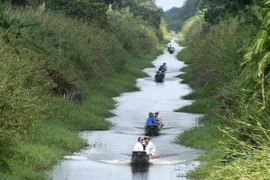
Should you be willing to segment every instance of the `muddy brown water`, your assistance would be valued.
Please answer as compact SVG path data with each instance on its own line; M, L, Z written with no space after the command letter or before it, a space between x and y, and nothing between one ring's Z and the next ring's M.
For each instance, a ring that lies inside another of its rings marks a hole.
M147 180L187 180L186 173L191 170L200 165L196 158L200 155L201 151L176 144L174 142L175 137L184 131L195 126L200 115L185 113L174 112L174 110L193 102L181 99L182 96L190 93L191 89L185 84L181 84L181 79L175 77L181 73L180 69L184 66L183 62L177 60L176 55L183 48L176 43L177 39L175 36L170 43L176 50L174 54L169 54L165 49L163 54L157 57L153 62L154 68L148 68L143 70L150 76L142 79L137 79L137 85L140 89L140 91L125 93L118 97L114 98L117 103L117 108L111 111L117 115L107 120L116 123L114 127L107 131L89 131L81 132L80 135L85 138L91 146L66 157L53 168L49 175L49 180ZM149 112L159 111L165 125L159 136L151 138L161 156L159 159L150 159L150 165L145 167L131 166L130 161L131 152L139 136L144 136L143 127ZM158 68L163 62L167 63L168 69L164 83L155 83L154 76Z

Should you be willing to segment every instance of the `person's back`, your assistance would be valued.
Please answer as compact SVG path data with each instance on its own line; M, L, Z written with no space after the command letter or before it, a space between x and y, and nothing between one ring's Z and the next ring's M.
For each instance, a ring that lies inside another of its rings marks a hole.
M163 72L164 70L163 64L162 66L161 64L158 70L158 71Z
M159 124L155 121L154 117L148 117L147 120L146 124L148 125L157 124Z
M172 46L170 44L167 48L167 51L171 51L170 50Z
M167 70L167 66L166 63L163 63L162 67L163 67L164 72L168 71Z

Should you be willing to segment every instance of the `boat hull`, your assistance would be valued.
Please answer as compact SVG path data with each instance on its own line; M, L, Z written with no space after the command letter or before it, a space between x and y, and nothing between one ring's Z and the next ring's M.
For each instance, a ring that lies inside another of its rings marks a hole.
M155 77L155 81L158 82L163 82L164 80L165 75L163 74L156 74Z
M155 136L159 135L160 131L160 127L158 125L154 124L150 125L146 125L145 128L145 135L150 136Z
M173 54L174 52L173 48L172 50L171 48L169 51L170 54Z
M145 151L133 151L132 154L131 160L131 164L136 165L144 165L149 164L149 157L146 153Z

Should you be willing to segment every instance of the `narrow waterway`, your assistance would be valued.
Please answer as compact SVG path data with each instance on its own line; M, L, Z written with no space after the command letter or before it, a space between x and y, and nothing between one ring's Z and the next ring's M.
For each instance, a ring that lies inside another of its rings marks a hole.
M187 180L186 173L200 164L195 160L201 152L198 150L178 145L173 142L176 136L182 132L195 126L199 115L174 112L174 110L193 102L181 99L182 96L190 93L190 88L186 85L181 83L181 79L175 77L181 73L179 70L184 66L183 62L177 60L176 55L183 48L176 43L177 40L175 36L170 43L176 50L174 54L169 54L165 49L163 54L157 57L153 62L155 68L148 68L143 70L150 76L142 79L137 79L137 85L140 89L140 91L125 93L120 96L115 98L117 102L117 108L111 111L117 115L107 120L115 123L115 127L107 131L93 131L81 132L80 135L86 139L92 146L69 156L65 156L63 160L57 165L49 175L51 180L133 180L174 180L176 179ZM142 168L138 167L134 167L130 165L130 159L133 148L139 136L144 136L144 132L143 128L149 112L159 111L165 125L159 136L151 138L161 156L159 159L150 159L150 166ZM166 61L168 68L164 83L155 83L154 76L159 66Z

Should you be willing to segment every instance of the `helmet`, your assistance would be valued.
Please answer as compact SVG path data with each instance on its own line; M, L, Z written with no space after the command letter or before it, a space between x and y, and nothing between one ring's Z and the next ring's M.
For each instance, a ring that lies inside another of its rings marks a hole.
M151 112L149 112L149 116L153 116L153 113Z

